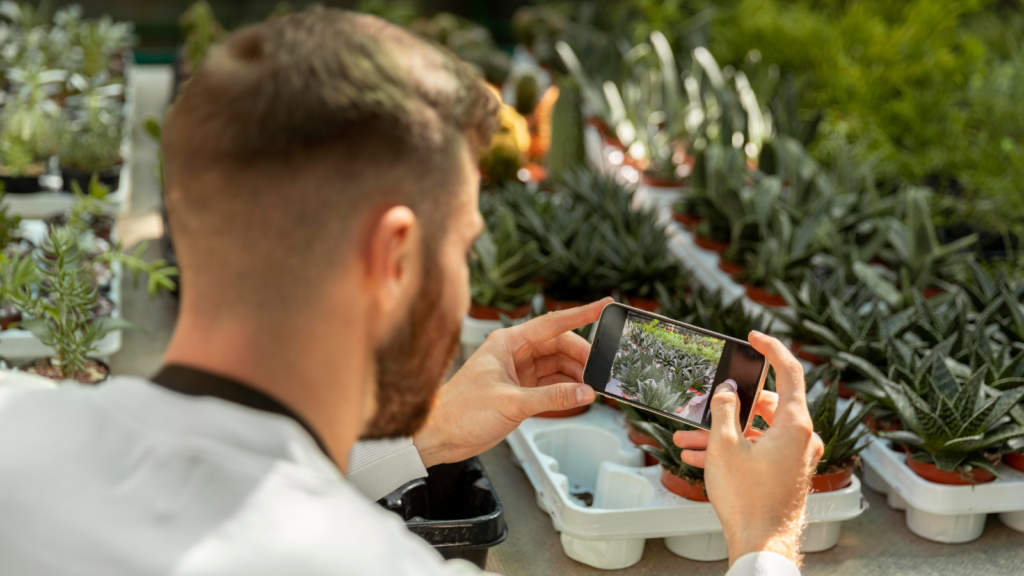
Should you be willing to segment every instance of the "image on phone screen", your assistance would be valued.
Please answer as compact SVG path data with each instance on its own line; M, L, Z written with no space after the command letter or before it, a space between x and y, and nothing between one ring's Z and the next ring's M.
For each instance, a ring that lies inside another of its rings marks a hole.
M647 316L628 312L604 392L665 412L702 427L710 426L710 399L718 386L729 386L738 392L737 382L726 365L724 370L720 369L727 342L723 340Z

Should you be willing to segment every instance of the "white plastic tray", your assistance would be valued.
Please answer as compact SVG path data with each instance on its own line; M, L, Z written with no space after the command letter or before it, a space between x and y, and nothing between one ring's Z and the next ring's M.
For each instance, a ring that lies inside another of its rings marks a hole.
M52 348L43 345L36 336L27 330L15 329L0 331L0 358L17 362L51 356L53 352ZM89 355L107 360L113 354L119 351L122 345L122 330L116 330L109 333L97 342L97 351ZM120 318L121 312L121 283L123 276L122 267L119 262L112 262L111 269L113 276L108 296L115 305L111 317ZM29 238L38 242L46 232L47 228L44 222L37 220L22 220L21 227ZM112 234L116 239L116 224Z
M624 414L601 404L595 404L583 415L564 419L530 418L507 438L514 454L536 490L538 505L551 515L555 530L561 533L561 540L565 554L578 561L601 569L619 569L635 564L642 556L645 539L665 538L666 546L676 554L693 560L712 561L728 558L721 525L710 503L694 502L675 495L661 485L661 466L644 466L644 454L628 440ZM810 523L803 536L803 551L808 552L825 550L837 545L842 521L858 516L867 507L861 496L859 481L855 478L851 486L836 492L808 495L807 512ZM591 494L594 502L588 507L576 494Z
M462 347L464 358L470 356L486 339L491 332L502 327L501 320L481 320L467 316L464 317L460 334L460 343Z
M992 482L970 486L956 486L934 483L921 478L906 465L904 454L889 449L885 440L877 439L862 454L864 465L864 483L872 490L887 495L888 505L893 509L906 511L906 524L911 531L924 538L942 543L961 543L973 541L983 534L987 513L998 513L1003 523L1012 529L1024 532L1024 473L1005 465L997 467L1001 477Z

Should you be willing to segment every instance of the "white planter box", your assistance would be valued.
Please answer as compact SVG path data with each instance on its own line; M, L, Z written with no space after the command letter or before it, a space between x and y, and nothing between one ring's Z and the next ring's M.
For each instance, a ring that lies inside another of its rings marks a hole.
M634 197L636 206L649 208L658 210L665 209L671 210L672 205L682 200L684 196L685 187L680 186L676 187L652 186L641 181L638 185Z
M646 538L663 538L670 551L689 559L705 561L721 560L728 557L721 525L710 503L689 501L669 492L660 482L661 466L644 466L644 454L629 441L624 414L600 404L595 404L582 415L566 419L530 418L507 438L513 453L536 490L538 507L550 514L566 555L580 562L601 569L621 569L641 560ZM803 549L807 552L824 550L837 545L842 521L858 516L865 508L861 495L859 481L855 478L851 486L836 492L807 495L807 512L810 523L803 536ZM585 493L593 497L589 507L577 496Z
M973 541L983 534L987 513L999 513L1004 524L1013 529L1024 532L1024 474L1006 465L999 465L998 470L1001 477L992 482L970 486L957 486L934 483L921 478L906 465L904 454L889 449L884 440L876 439L863 453L865 483L873 490L886 495L889 506L897 510L906 510L906 524L911 531L928 540L946 543L961 543Z

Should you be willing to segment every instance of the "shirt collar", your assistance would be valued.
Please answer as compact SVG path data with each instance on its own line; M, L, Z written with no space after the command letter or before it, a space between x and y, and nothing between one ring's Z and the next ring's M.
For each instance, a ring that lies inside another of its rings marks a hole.
M304 428L327 458L333 462L325 445L319 435L302 417L273 397L247 384L203 370L180 365L164 365L159 372L149 380L158 385L183 395L213 397L257 410L281 415L290 418Z

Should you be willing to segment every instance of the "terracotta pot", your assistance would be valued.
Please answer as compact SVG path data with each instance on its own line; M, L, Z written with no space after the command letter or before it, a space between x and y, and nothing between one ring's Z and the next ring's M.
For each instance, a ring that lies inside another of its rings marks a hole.
M645 446L659 447L655 439L635 429L629 421L627 421L628 435L629 438L632 443L638 446ZM646 466L651 466L659 464L657 458L650 454L645 452L644 454Z
M589 409L590 405L585 405L570 409L558 411L548 411L537 414L536 417L547 418L565 418L579 415L585 412Z
M644 172L641 175L641 182L646 185L653 187L670 188L679 188L686 187L686 181L671 179L666 179Z
M586 304L583 302L561 300L545 296L544 301L548 311L553 311L564 310L579 307Z
M659 308L659 305L657 300L653 298L637 297L631 297L627 296L625 299L627 304L636 308L646 311L654 313L658 312Z
M504 314L513 319L523 318L529 315L531 308L530 304L521 305L515 308L511 311L507 311L494 307L480 305L473 302L469 314L471 318L483 320L500 320L500 314Z
M811 493L828 492L839 490L848 486L852 483L852 477L854 466L850 466L836 472L827 474L817 474L812 477L811 488Z
M894 420L890 419L880 420L869 414L864 417L862 421L867 428L873 432L901 430L903 429L902 424L898 419Z
M692 501L708 502L709 500L704 493L704 482L691 482L686 479L681 478L673 474L668 470L663 467L661 477L662 484L670 491L675 494Z
M930 299L940 295L945 292L942 288L936 287L928 287L923 290L922 294L925 299Z
M1011 452L1003 455L1003 462L1015 469L1024 472L1024 455L1019 452Z
M970 485L990 482L995 479L995 475L986 470L976 468L971 471L970 475L974 482L967 481L955 472L948 472L939 470L934 464L916 461L911 458L911 455L908 450L906 458L907 466L919 476L930 482L949 485Z
M650 436L638 430L627 420L628 436L632 443L638 446L646 445L647 446L657 447L659 446L656 440Z
M673 210L672 215L673 219L683 225L685 229L691 230L697 226L701 222L701 217L686 213L680 212Z
M718 264L718 268L730 276L737 275L745 270L745 266L727 259L721 258Z
M618 401L614 399L607 396L601 396L602 403L609 407L617 410L621 410Z
M717 241L695 233L694 238L695 244L699 247L708 250L721 254L730 247L730 243L728 242Z
M824 365L829 361L803 349L806 344L801 342L795 341L791 345L791 350L796 357L816 365Z
M529 162L524 166L530 174L531 181L538 182L544 181L547 177L548 173L547 168L539 164L531 162Z
M752 285L746 284L746 296L755 302L768 306L783 308L789 306L781 295L775 294L771 294L762 288Z

